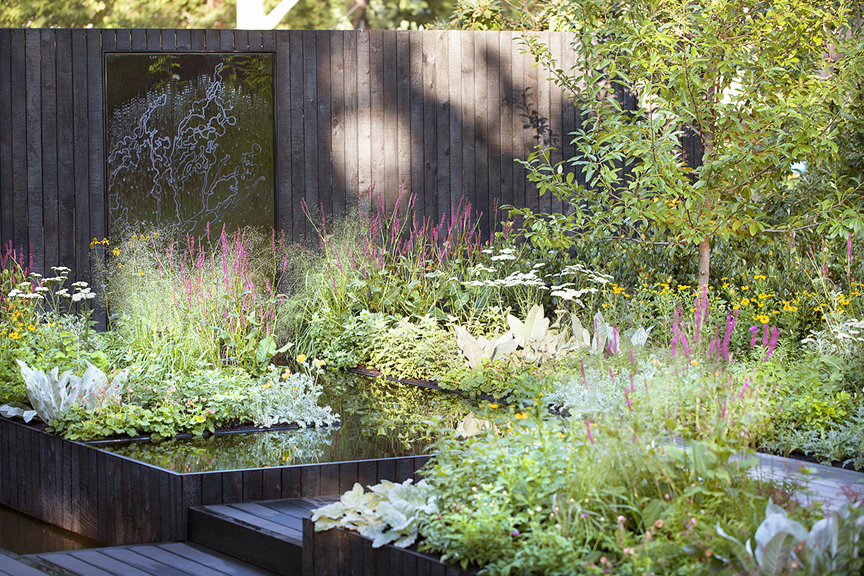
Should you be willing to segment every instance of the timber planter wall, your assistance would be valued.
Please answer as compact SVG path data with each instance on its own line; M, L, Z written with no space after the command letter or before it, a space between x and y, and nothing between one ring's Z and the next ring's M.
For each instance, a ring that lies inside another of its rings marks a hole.
M308 576L374 576L388 574L397 574L403 576L476 576L476 571L464 571L458 566L442 563L438 557L388 545L376 549L372 547L372 541L352 531L336 528L322 532L316 532L311 518L303 518L303 573Z
M182 474L159 468L94 448L83 443L68 441L5 418L0 418L0 503L47 522L109 545L125 545L186 540L188 509L193 506L339 494L349 490L356 481L366 485L377 484L383 479L399 482L416 477L416 471L428 460L427 456Z

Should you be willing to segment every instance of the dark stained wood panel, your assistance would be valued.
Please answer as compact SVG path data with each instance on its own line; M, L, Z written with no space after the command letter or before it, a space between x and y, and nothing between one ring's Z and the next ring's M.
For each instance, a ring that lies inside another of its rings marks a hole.
M275 53L275 162L277 194L275 221L291 240L308 241L301 201L306 201L313 213L334 216L371 204L366 192L373 187L388 208L394 206L401 188L416 195L415 213L439 222L464 196L483 217L484 234L493 227L493 209L503 203L557 210L561 207L551 196L539 200L534 187L526 182L524 169L512 160L528 156L537 140L538 127L557 144L553 159L570 157L574 151L568 137L579 117L573 104L521 50L516 33L444 31L278 31L141 29L79 30L2 30L0 43L0 239L28 251L31 244L37 272L59 263L72 267L74 279L92 281L90 241L106 237L104 154L104 53L122 51L163 53L172 51L265 52ZM575 64L568 33L541 33L565 69ZM690 157L699 154L690 141L682 143Z
M43 186L41 128L42 120L41 67L41 30L31 29L25 31L25 56L26 68L25 72L26 116L26 157L27 161L26 180L26 216L30 254L36 271L45 270L43 234L42 191Z

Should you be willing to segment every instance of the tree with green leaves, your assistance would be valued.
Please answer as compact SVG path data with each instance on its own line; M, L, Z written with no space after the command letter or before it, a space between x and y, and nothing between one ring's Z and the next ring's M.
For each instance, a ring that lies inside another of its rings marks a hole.
M811 198L796 198L791 182L794 164L824 165L836 158L839 121L848 104L843 84L860 69L860 36L843 4L814 3L809 0L652 0L628 3L615 0L564 0L550 5L547 19L560 29L575 31L576 67L563 71L538 40L526 35L527 46L552 73L553 79L571 93L581 114L578 130L572 135L576 155L561 164L551 165L549 151L540 149L530 158L530 176L542 193L553 192L569 204L571 213L550 219L578 238L698 245L699 259L698 284L708 285L712 242L732 238L759 238L798 227L841 225L864 230L862 217L848 211L850 196L859 192L847 187L825 190ZM694 133L702 144L701 158L685 158L681 138ZM784 212L777 206L797 205L797 210ZM536 224L542 217L522 210ZM629 98L636 106L621 104Z

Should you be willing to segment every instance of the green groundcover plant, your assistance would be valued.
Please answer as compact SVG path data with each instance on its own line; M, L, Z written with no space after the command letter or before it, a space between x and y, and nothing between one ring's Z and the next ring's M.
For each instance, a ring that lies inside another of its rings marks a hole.
M100 252L109 251L103 275L106 302L112 314L108 332L93 332L89 304L96 295L84 281L65 286L70 269L55 266L56 276L44 278L30 270L10 247L3 252L0 356L3 414L30 418L35 411L54 433L81 440L147 433L157 440L188 431L198 435L230 423L324 425L336 422L339 416L317 402L323 391L317 377L325 363L302 354L289 361L283 354L291 344L276 339L278 280L288 263L284 247L275 234L263 235L251 230L240 230L230 235L223 231L219 238L173 238L163 232L134 235L112 247L107 240L94 243ZM279 353L287 366L274 366L270 360Z

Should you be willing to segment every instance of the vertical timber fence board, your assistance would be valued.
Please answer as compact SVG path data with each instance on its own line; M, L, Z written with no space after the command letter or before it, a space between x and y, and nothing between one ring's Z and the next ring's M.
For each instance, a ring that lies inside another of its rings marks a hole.
M488 135L490 131L489 120L487 116L488 100L488 61L487 42L497 33L493 32L489 34L474 34L474 75L473 102L475 127L474 132L474 194L476 210L480 213L480 227L482 231L488 230L490 213L489 204L489 148Z
M304 195L311 214L318 215L319 193L320 183L318 179L318 147L316 137L318 127L317 122L317 86L317 52L316 35L314 31L305 30L301 32L303 41L303 64L302 73L304 91L303 96L303 128L305 144L303 149L305 174L305 188Z
M330 134L330 154L333 159L344 158L346 153L345 132L346 111L345 102L345 86L344 81L345 73L343 43L345 33L335 32L329 36L330 64L330 87L331 101L329 126ZM337 166L334 166L331 176L332 180L332 210L335 217L344 214L345 209L346 173Z
M410 34L406 31L396 31L396 77L397 89L396 110L397 142L398 190L389 190L384 192L392 197L399 193L411 194L415 191L411 188L411 141L410 106L411 102L410 55ZM403 201L401 205L402 211L407 203ZM385 196L389 205L389 198Z
M475 118L476 102L474 91L475 60L474 55L474 34L458 35L461 42L461 96L459 113L462 119L461 125L462 185L462 197L469 201L476 212L483 209L478 205L476 195L476 144L474 133L476 126Z
M0 30L0 104L0 148L0 247L5 246L13 240L14 217L13 195L5 191L12 191L12 145L13 141L12 132L12 112L11 101L12 97L11 74L11 53L12 31L8 30Z
M370 31L358 31L356 35L356 71L357 83L356 87L357 99L357 153L358 173L357 188L352 191L352 195L362 194L370 189L372 178L371 153L371 106ZM350 204L343 194L341 202Z
M434 35L435 39L435 75L433 95L435 108L436 134L436 150L435 157L437 162L434 188L437 199L436 220L440 221L442 217L447 218L450 211L450 161L451 153L449 133L450 113L449 70L449 46L448 35L443 31L435 31Z
M499 170L500 191L501 205L512 205L514 201L513 165L514 163L512 150L513 140L513 114L515 90L512 77L513 67L512 45L516 36L515 32L505 31L500 33L499 42L499 68L501 72L501 80L499 98L499 141L500 147Z
M435 92L437 84L436 68L437 62L437 31L426 31L422 36L423 40L422 49L422 100L423 120L422 143L424 157L423 164L424 200L422 208L422 215L428 219L436 220L438 204L437 199L437 174L438 168L437 125L437 109Z
M57 205L58 213L58 227L55 240L59 244L57 262L49 262L48 266L55 265L65 266L74 270L76 267L73 237L75 233L74 140L73 72L71 55L72 37L71 30L56 30L56 63L57 119L56 123L57 137L57 169L58 191Z
M317 166L318 202L311 207L315 215L320 214L328 221L332 220L333 212L333 197L336 192L332 185L331 144L331 94L330 45L328 35L315 34L316 49L317 88L315 96L317 107L316 115L317 121L316 137L317 141Z
M486 36L487 40L485 56L486 66L487 100L486 116L487 122L488 162L487 196L486 204L488 213L488 230L492 231L496 227L497 210L501 204L501 142L502 102L501 93L503 86L501 79L501 53L500 46L502 33L498 32Z
M377 183L375 193L377 197L388 198L398 190L398 120L396 104L398 95L397 90L396 31L384 31L382 35L382 73L381 80L383 88L383 108L382 112L384 129L384 141L383 176L382 181Z
M384 36L382 31L378 30L369 31L370 38L369 47L370 90L370 177L369 190L380 190L385 184L385 113L384 100L385 96L384 75ZM346 200L350 203L350 198Z
M462 103L461 80L461 44L460 35L451 31L444 35L447 43L448 57L447 63L448 77L449 112L448 125L449 138L448 145L450 165L449 182L450 197L446 203L451 212L463 196L462 175Z
M41 137L42 109L41 86L41 39L40 30L30 29L25 32L25 60L26 64L25 77L26 109L27 206L28 242L31 248L30 253L36 272L44 270L44 255L42 205L42 154Z
M346 199L346 208L356 200L359 193L359 155L358 80L357 76L359 66L358 59L357 40L360 33L356 31L345 31L343 37L343 90L345 96L343 110L345 117L345 155L342 161L342 169L345 174L345 188L343 192Z
M423 137L424 133L423 88L423 34L407 34L409 67L408 77L409 97L408 103L409 109L408 116L410 171L410 193L415 202L414 209L415 214L422 217L425 203Z
M41 71L41 153L42 175L41 206L43 219L42 228L44 244L43 262L45 267L58 265L58 236L59 232L58 209L58 194L57 123L58 119L56 82L55 31L42 29L40 33Z
M105 206L106 202L104 180L103 101L103 58L101 48L101 35L99 30L88 30L87 39L88 61L88 85L89 151L89 183L90 199L89 206L91 238L101 240L107 236L105 221ZM90 278L96 278L96 261L92 260ZM133 29L133 46L136 39Z
M287 241L293 240L293 220L294 216L291 180L292 170L291 137L291 87L290 51L289 36L287 32L280 32L274 36L276 44L276 54L274 66L274 93L276 112L276 132L275 136L276 152L276 228L285 233ZM251 45L255 37L255 48L260 49L261 35L250 33L249 41Z
M87 84L89 76L87 70L87 30L78 29L71 32L72 82L73 90L72 99L73 145L74 213L74 248L75 258L74 265L69 266L78 280L89 279L85 267L89 257L90 224L89 209L89 196L86 192L89 188L89 139L87 99Z

